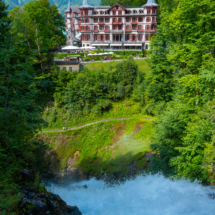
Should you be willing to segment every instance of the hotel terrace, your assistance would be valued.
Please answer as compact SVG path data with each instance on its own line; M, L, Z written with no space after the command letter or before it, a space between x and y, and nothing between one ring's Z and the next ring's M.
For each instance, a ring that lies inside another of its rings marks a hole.
M66 25L67 41L71 46L76 38L81 39L83 47L88 46L92 46L99 47L103 48L107 50L138 50L149 49L150 38L156 32L157 22L157 10L159 6L155 2L155 0L149 0L146 4L141 7L124 7L116 3L113 7L107 6L91 6L88 4L88 0L83 0L83 4L81 7L77 6L70 6L70 0L69 0L68 7L65 12L66 18Z

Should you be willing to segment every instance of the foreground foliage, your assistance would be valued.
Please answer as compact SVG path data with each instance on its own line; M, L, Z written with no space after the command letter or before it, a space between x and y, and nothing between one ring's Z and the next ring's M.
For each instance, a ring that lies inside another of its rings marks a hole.
M21 172L24 169L29 169L33 175L37 175L39 158L37 152L43 145L30 141L39 129L45 124L41 117L41 114L44 102L48 97L48 92L42 97L42 92L48 89L47 81L47 75L44 69L48 61L44 62L45 56L47 52L54 47L52 43L53 35L62 28L58 26L58 13L55 7L51 6L48 1L44 0L31 2L24 8L16 8L9 14L13 14L8 17L7 8L4 3L0 0L0 173L0 206L1 214L19 213L17 205L21 197L19 186L21 184L29 185L29 183L36 188L38 187L38 180L35 178L28 182L23 179ZM51 19L52 30L48 32L45 38L46 33L39 20L40 15L43 15L45 20L40 21L48 23ZM42 5L44 14L40 14L40 6L36 7L39 3ZM41 43L44 43L44 49L39 48ZM50 11L55 13L54 17L50 16ZM37 100L40 96L41 101ZM37 183L33 183L35 179Z
M157 122L153 148L156 154L154 162L154 170L157 171L161 170L168 175L172 174L176 177L182 177L189 178L193 180L198 179L206 183L214 183L214 97L214 93L215 51L214 47L215 43L215 24L214 20L215 14L215 5L208 0L201 1L197 0L186 1L181 0L176 2L171 8L168 6L161 8L161 17L162 23L158 29L159 34L152 40L152 47L150 63L152 70L152 77L149 81L147 90L151 102L148 106L155 107L150 109L150 112L156 114L156 108L160 110L160 118ZM165 102L161 107L161 101Z

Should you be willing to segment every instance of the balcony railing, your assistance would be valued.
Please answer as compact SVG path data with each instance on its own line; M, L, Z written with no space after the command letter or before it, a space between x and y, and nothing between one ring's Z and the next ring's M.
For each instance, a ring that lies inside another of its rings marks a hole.
M117 28L116 29L112 29L112 31L122 31L124 29L120 28L122 29Z
M112 24L118 24L119 25L124 23L121 21L113 21Z
M105 23L103 20L102 22L100 21L97 23L100 25L104 25Z
M131 21L132 24L137 24L137 21Z
M144 32L144 29L137 29L137 32Z
M134 39L125 39L125 42L142 42L142 40Z
M158 23L155 21L150 22L153 24L154 24Z
M98 29L94 29L93 32L99 32L99 30Z
M125 29L125 32L131 32L131 29Z
M104 32L110 32L110 29L104 29Z
M82 32L92 32L92 30L88 29L77 29L77 31Z
M145 32L156 32L156 29L145 29Z
M78 21L78 24L81 24L82 22L83 21Z

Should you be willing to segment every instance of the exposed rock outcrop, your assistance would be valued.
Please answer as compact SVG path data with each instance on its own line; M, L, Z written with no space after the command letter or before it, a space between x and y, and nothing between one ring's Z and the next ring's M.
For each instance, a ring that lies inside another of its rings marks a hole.
M19 203L19 209L22 215L30 215L28 214L35 215L42 215L46 214L53 215L80 215L82 214L76 206L68 206L58 195L50 193L50 192L45 193L41 193L39 192L35 189L26 187L27 186L21 186L21 191L23 196Z

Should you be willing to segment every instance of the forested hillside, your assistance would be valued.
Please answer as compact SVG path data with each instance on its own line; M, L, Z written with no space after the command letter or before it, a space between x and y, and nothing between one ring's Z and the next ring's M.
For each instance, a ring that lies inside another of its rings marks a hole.
M0 173L0 214L17 214L22 213L22 209L17 207L18 203L22 197L20 190L20 185L31 186L38 190L42 188L36 176L38 171L39 158L38 153L43 147L43 145L31 141L38 130L46 124L41 117L41 113L47 101L52 98L51 92L52 86L50 79L50 74L45 68L53 61L53 56L50 50L65 42L65 38L62 32L65 28L64 23L64 18L59 14L56 6L50 4L47 0L31 1L22 8L15 8L7 14L7 8L4 3L0 0ZM22 173L23 169L32 173L31 179L27 180L24 178Z
M68 1L69 0L49 0L50 4L54 4L58 7L59 11L62 15L64 15L64 11L67 9ZM5 3L9 5L9 10L13 9L16 6L23 6L31 0L4 0ZM81 6L83 4L83 0L71 0L71 6ZM100 0L88 0L89 4L92 6L99 6L100 4Z
M151 77L145 85L143 93L147 96L146 109L148 113L157 115L158 119L155 129L155 133L153 150L156 155L154 162L154 170L161 171L162 169L165 174L188 178L193 180L197 178L205 183L215 183L215 173L214 169L215 159L214 134L215 130L215 113L214 109L215 101L215 42L215 5L209 0L181 0L179 1L170 1L172 4L161 4L161 24L158 28L158 34L152 40L150 65L152 70Z

